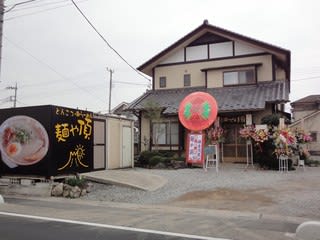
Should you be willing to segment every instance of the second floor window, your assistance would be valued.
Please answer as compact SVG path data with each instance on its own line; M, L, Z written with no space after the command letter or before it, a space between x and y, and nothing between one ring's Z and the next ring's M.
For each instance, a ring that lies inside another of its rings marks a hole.
M190 74L184 74L184 87L187 87L191 86L191 78Z
M254 84L256 81L255 77L255 73L253 69L249 69L247 70L232 71L224 72L223 75L223 80L224 86L230 85L249 84Z
M161 88L165 88L166 86L166 77L160 77L159 80L159 87Z

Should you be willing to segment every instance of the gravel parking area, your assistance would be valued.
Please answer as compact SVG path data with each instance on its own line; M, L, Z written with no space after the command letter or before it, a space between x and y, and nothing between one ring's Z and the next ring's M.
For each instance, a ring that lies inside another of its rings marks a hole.
M253 168L246 169L244 164L222 164L219 173L216 173L214 169L210 169L206 172L200 168L193 168L174 170L143 169L137 168L131 171L140 171L165 177L169 181L165 186L155 191L149 192L131 188L94 183L93 191L81 199L90 200L109 201L133 203L146 204L167 204L184 207L194 207L257 212L290 216L308 217L314 219L320 219L320 167L309 167L304 171L301 169L287 173L280 173L275 171L252 169Z

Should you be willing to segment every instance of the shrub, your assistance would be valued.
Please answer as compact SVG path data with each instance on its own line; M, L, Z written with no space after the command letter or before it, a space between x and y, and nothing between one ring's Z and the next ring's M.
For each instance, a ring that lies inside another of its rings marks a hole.
M173 160L177 161L181 161L182 162L186 161L185 157L181 156L182 157L176 156L178 157L174 157Z
M139 157L138 160L138 164L141 166L145 166L149 165L149 160L154 156L158 155L158 152L154 151L144 151L142 152L141 152Z
M65 183L71 186L77 186L81 188L84 188L86 184L86 180L82 177L76 176L74 177L66 178L65 181Z
M157 165L158 163L163 162L164 162L164 158L162 156L156 155L154 156L152 156L149 160L149 166L153 167Z
M172 165L172 160L179 161L185 161L185 157L181 156L178 155L177 152L171 151L161 150L159 151L143 151L139 156L136 162L137 166L146 167L153 167L157 165L157 164L161 162L167 166L167 167Z
M158 152L159 155L163 157L171 158L176 154L172 151L169 151L161 150Z
M270 126L277 126L279 125L279 121L280 117L278 114L272 114L270 115L264 116L261 120L261 124L266 124Z

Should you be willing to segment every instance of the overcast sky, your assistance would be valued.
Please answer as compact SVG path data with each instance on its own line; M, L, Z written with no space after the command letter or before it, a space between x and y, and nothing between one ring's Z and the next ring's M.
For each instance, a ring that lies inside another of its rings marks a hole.
M86 22L69 0L38 0L20 5L5 13L4 24L0 92L0 108L11 107L14 103L6 101L15 92L5 87L18 85L17 107L49 104L104 112L108 111L109 77L108 68L113 70L112 108L124 101L130 102L145 92L148 86L148 80L139 75L121 60L101 39ZM137 67L202 24L205 18L211 24L287 49L291 51L291 89L290 100L294 101L311 94L319 94L320 70L320 0L268 0L264 1L250 0L218 0L76 0L77 4L105 38L132 66ZM6 11L15 4L26 0L5 0Z

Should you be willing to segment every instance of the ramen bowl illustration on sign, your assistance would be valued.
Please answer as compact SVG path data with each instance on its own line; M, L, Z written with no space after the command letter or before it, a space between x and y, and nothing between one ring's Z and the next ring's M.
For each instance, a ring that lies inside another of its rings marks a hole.
M48 135L45 129L42 124L33 118L26 116L20 115L9 118L1 124L0 129L0 147L2 160L11 168L21 165L23 166L32 165L40 161L44 158L47 153L49 145L49 140Z

